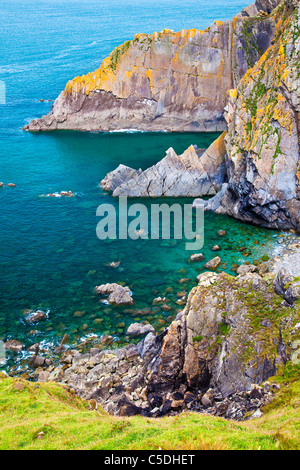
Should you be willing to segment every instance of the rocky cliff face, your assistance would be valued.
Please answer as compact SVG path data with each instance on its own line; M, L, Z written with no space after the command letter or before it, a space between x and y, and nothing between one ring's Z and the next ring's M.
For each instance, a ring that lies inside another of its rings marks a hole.
M226 213L240 219L263 226L282 229L293 228L299 230L300 202L299 120L300 102L300 79L299 75L300 47L300 35L299 2L286 0L271 14L276 24L276 34L272 45L263 55L253 68L249 69L237 88L230 91L225 115L228 125L228 133L226 139L228 184L214 200L210 201L207 207L221 213ZM254 18L249 18L249 25L257 20Z
M215 23L204 31L194 29L177 32L166 30L151 35L139 34L132 40L115 49L96 71L70 81L55 102L50 113L38 120L34 120L25 128L31 131L66 129L101 131L132 128L151 131L163 130L172 131L224 131L227 126L223 116L227 90L235 87L246 72L270 46L275 32L275 23L273 17L260 13L250 25L247 19L250 14L259 14L256 4L246 9L231 21ZM270 7L270 0L266 2Z
M252 384L260 384L274 374L292 355L291 338L296 339L299 332L296 326L299 318L299 302L294 305L285 302L282 296L276 294L281 288L284 298L289 288L297 285L291 275L289 285L284 282L285 276L280 273L263 274L254 266L244 265L236 278L224 273L218 274L211 272L204 273L198 277L199 283L191 292L185 309L171 325L163 340L160 351L148 366L151 372L147 385L149 398L158 394L165 396L179 389L186 390L205 390L212 388L224 397L236 392L249 391Z

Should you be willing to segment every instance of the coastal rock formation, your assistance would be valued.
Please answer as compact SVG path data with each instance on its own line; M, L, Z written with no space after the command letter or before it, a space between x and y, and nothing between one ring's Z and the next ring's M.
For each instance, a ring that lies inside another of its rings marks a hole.
M225 139L226 145L226 157L228 181L214 199L204 203L207 210L213 210L218 213L225 213L242 220L266 227L282 229L292 228L299 231L300 203L299 115L300 109L300 87L299 70L300 48L299 1L286 0L271 14L276 24L276 35L272 45L265 53L253 68L249 69L237 88L230 91L225 115L228 125L228 133ZM250 24L257 19L248 19Z
M108 174L101 184L103 189L110 188L113 192L113 196L142 197L159 197L163 196L184 197L191 197L213 195L217 193L221 188L226 178L225 159L225 151L224 138L226 134L225 131L209 148L207 151L197 149L197 146L191 146L179 157L172 148L169 149L165 158L155 165L149 168L143 172L134 170L127 167L119 167L114 171Z
M185 308L162 334L157 334L151 330L139 344L110 350L99 347L92 348L88 353L80 353L76 350L68 349L61 351L59 364L37 355L35 351L28 363L40 381L56 381L73 388L76 394L101 406L110 413L122 416L140 415L154 417L174 414L186 410L209 413L231 419L243 420L246 415L256 416L261 413L260 407L272 400L272 390L277 386L265 381L275 375L285 363L295 356L295 346L300 342L300 302L290 305L284 301L285 295L292 286L298 288L296 279L285 272L279 274L273 271L263 276L257 273L250 264L239 267L239 274L236 278L225 273L205 272L198 277L198 286L191 291ZM259 272L263 271L260 266L256 268Z
M97 70L86 75L69 81L65 89L56 100L50 113L38 120L33 121L24 128L33 131L67 129L94 131L107 131L119 129L137 129L150 131L225 131L226 123L223 116L227 90L235 88L248 69L252 66L269 47L274 36L275 24L273 18L266 15L257 14L259 9L270 9L277 1L257 1L251 9L251 14L259 15L249 24L247 10L236 16L233 20L225 22L217 21L203 31L193 29L176 32L165 30L151 34L137 34L134 39L116 48Z
M123 305L128 305L133 304L132 294L128 286L124 287L115 283L107 284L96 286L94 290L96 294L108 296L108 301L110 304Z
M107 174L105 178L101 181L100 185L104 191L109 191L113 191L112 192L125 182L137 177L142 173L142 170L135 170L127 166L120 164L115 170Z

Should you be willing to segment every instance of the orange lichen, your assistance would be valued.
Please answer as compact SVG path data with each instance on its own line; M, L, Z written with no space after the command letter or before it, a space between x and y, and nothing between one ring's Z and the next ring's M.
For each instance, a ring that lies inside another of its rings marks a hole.
M234 100L236 100L238 96L238 92L237 89L232 89L228 91L228 95Z

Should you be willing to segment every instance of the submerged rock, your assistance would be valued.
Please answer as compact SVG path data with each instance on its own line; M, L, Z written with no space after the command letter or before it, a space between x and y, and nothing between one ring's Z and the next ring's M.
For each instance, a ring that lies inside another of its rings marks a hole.
M134 323L130 325L126 332L126 335L132 337L136 337L145 335L151 332L152 333L156 332L153 326L149 324Z
M108 302L111 304L122 305L133 304L132 293L128 286L124 287L118 284L115 283L111 284L107 284L96 286L94 290L96 294L103 295L108 295Z

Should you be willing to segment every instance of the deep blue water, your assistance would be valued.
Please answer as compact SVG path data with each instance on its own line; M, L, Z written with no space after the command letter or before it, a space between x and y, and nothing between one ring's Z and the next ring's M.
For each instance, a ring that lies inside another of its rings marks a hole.
M0 182L17 184L15 188L4 187L0 192L0 339L17 338L29 345L37 341L59 341L64 333L69 333L73 341L90 334L99 335L113 333L116 338L122 337L127 326L134 320L149 320L158 328L163 328L166 318L175 315L180 306L176 304L178 291L187 290L194 285L203 263L191 265L187 262L190 253L185 250L184 241L126 241L100 242L96 236L96 209L99 204L113 200L98 187L102 178L120 163L139 168L145 168L161 159L171 145L179 154L191 144L206 148L214 139L216 134L157 134L135 133L92 134L69 132L58 132L35 135L22 131L23 124L50 111L51 103L39 99L54 100L69 79L96 69L113 48L139 32L151 33L166 28L176 30L192 27L204 29L216 19L225 20L232 17L248 4L248 0L214 1L214 5L203 0L187 0L183 3L172 0L149 1L143 0L80 0L0 1L0 80L6 83L6 105L0 105ZM205 218L205 245L203 251L207 260L215 256L210 247L218 242L221 246L222 268L230 272L231 264L257 259L265 252L271 253L276 243L273 232L251 227L226 217L207 214ZM104 306L93 293L94 286L105 282L123 282L131 287L134 293L135 308L150 308L148 314ZM34 335L29 334L33 328L24 322L24 309L40 308L50 311L48 320L39 324ZM152 307L152 300L159 295L167 295L171 308L168 312ZM39 197L44 194L70 189L77 194L74 199ZM121 261L120 267L115 270L105 265L113 261ZM216 233L221 228L227 229L227 236L220 240ZM183 277L191 280L184 284L177 282Z

